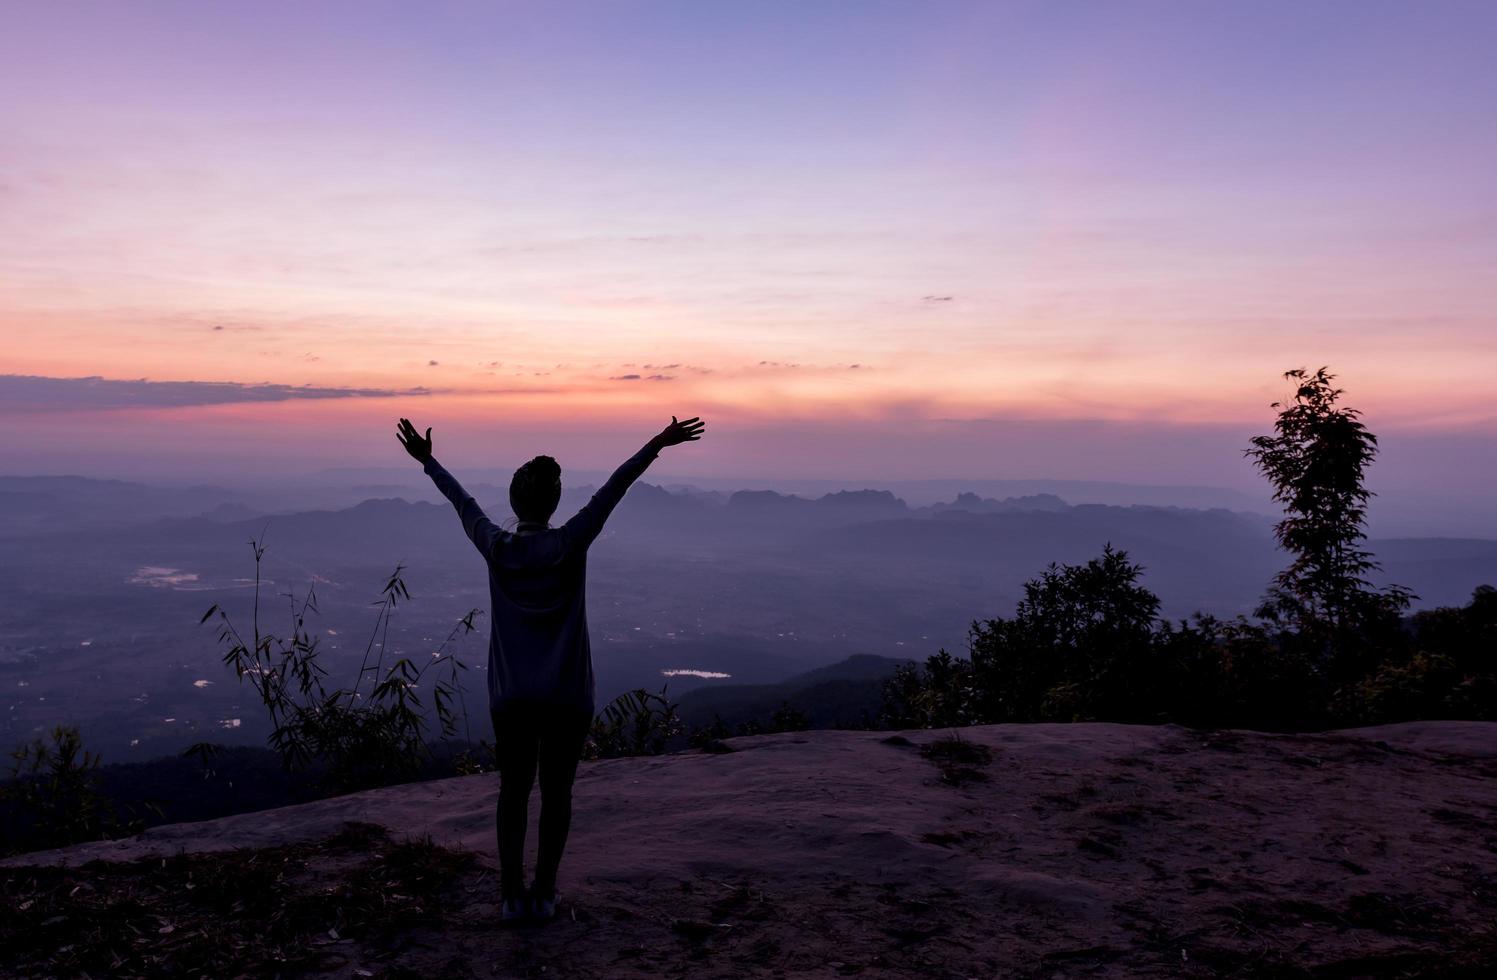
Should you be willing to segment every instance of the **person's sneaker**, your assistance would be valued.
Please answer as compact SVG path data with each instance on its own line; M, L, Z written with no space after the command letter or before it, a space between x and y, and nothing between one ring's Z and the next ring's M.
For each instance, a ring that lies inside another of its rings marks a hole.
M517 925L525 919L530 910L530 903L527 896L522 895L517 897L503 899L500 908L500 920L502 925Z
M530 908L531 914L537 921L547 921L555 917L556 912L557 900L553 892L547 897L533 891L530 900Z

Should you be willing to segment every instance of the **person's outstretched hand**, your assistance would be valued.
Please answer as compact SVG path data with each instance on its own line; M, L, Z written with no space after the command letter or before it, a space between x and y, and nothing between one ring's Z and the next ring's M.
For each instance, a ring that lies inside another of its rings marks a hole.
M423 465L432 458L432 450L431 427L427 428L424 438L407 418L401 418L397 426L397 438L412 457Z
M679 422L673 415L672 422L655 437L653 441L660 448L678 445L685 442L696 441L700 438L706 424L696 417Z

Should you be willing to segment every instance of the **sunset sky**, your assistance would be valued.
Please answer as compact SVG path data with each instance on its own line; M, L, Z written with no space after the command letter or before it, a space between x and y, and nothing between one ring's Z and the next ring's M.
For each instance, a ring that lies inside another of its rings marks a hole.
M1245 437L1268 426L1285 367L1331 365L1387 446L1388 486L1477 492L1497 474L1497 3L1145 3L41 3L5 2L0 61L0 450L3 472L187 477L269 466L400 465L394 417L434 426L444 460L497 466L548 449L575 466L603 467L673 414L707 416L710 436L673 470L708 475L1075 477L1241 485Z

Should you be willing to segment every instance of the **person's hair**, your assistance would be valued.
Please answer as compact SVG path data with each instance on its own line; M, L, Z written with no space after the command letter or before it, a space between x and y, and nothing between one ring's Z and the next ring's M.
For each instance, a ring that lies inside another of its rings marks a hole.
M523 522L547 523L558 505L561 491L560 476L560 467L554 458L541 454L526 462L515 471L509 489L511 507L518 519Z

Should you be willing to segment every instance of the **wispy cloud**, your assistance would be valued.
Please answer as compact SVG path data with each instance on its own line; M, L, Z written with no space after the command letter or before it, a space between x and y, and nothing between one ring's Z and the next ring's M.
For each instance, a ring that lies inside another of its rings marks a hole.
M831 373L849 371L869 370L868 365L861 363L805 364L796 362L762 360L751 366L750 370L762 373L781 371L790 372L823 373Z
M236 382L117 380L98 377L62 378L22 375L0 375L0 408L8 412L32 413L129 408L169 408L252 402L273 402L303 399L380 398L429 395L433 390L423 387L400 389L299 386L266 383L250 384Z

